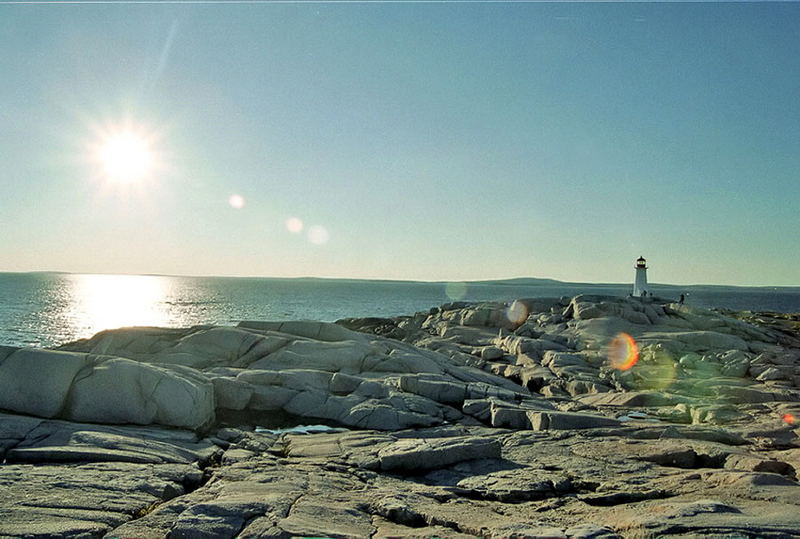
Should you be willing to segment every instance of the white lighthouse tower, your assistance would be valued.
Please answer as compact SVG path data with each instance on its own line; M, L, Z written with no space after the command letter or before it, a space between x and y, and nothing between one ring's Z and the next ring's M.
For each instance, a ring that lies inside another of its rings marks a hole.
M635 297L644 297L650 294L649 293L646 271L647 269L645 257L638 257L635 268L636 270L634 286L632 295Z

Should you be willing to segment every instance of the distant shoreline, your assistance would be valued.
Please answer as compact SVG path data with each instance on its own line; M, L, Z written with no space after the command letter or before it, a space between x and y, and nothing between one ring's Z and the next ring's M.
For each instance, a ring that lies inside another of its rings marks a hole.
M562 281L550 278L520 277L501 279L465 280L430 280L324 277L311 276L291 277L215 275L193 275L146 273L97 273L87 272L41 271L0 271L0 275L122 275L156 277L227 279L283 281L325 281L371 283L412 284L435 284L462 283L472 285L514 286L563 286L580 287L584 286L599 287L619 287L632 286L632 282L588 282ZM800 293L800 285L735 285L713 284L678 284L651 282L649 286L678 290L706 289L711 288L722 290L727 289L746 289L791 291L796 290Z

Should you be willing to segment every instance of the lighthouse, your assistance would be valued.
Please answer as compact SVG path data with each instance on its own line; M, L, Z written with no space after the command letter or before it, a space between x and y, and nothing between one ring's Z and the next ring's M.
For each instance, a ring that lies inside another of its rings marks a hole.
M636 270L634 286L632 295L635 297L643 297L649 294L646 271L647 269L645 257L638 257L635 268Z

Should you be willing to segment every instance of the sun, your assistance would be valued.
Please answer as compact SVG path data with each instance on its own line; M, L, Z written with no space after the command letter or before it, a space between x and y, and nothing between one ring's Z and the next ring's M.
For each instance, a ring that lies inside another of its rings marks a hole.
M163 167L157 147L160 136L156 131L151 130L129 118L125 118L124 121L91 126L94 136L89 145L90 149L89 156L95 175L110 184L121 186L134 186L154 179Z
M113 181L124 183L131 183L141 180L153 171L155 161L153 151L147 139L142 136L132 132L121 132L109 135L99 146L98 159L102 168L103 175Z

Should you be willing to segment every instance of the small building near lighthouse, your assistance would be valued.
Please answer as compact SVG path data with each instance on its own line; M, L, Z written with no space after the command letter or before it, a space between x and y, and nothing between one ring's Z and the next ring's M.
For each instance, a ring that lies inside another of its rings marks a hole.
M640 256L637 260L635 268L636 272L632 296L636 297L644 297L650 295L647 280L646 269L647 271L646 259Z

